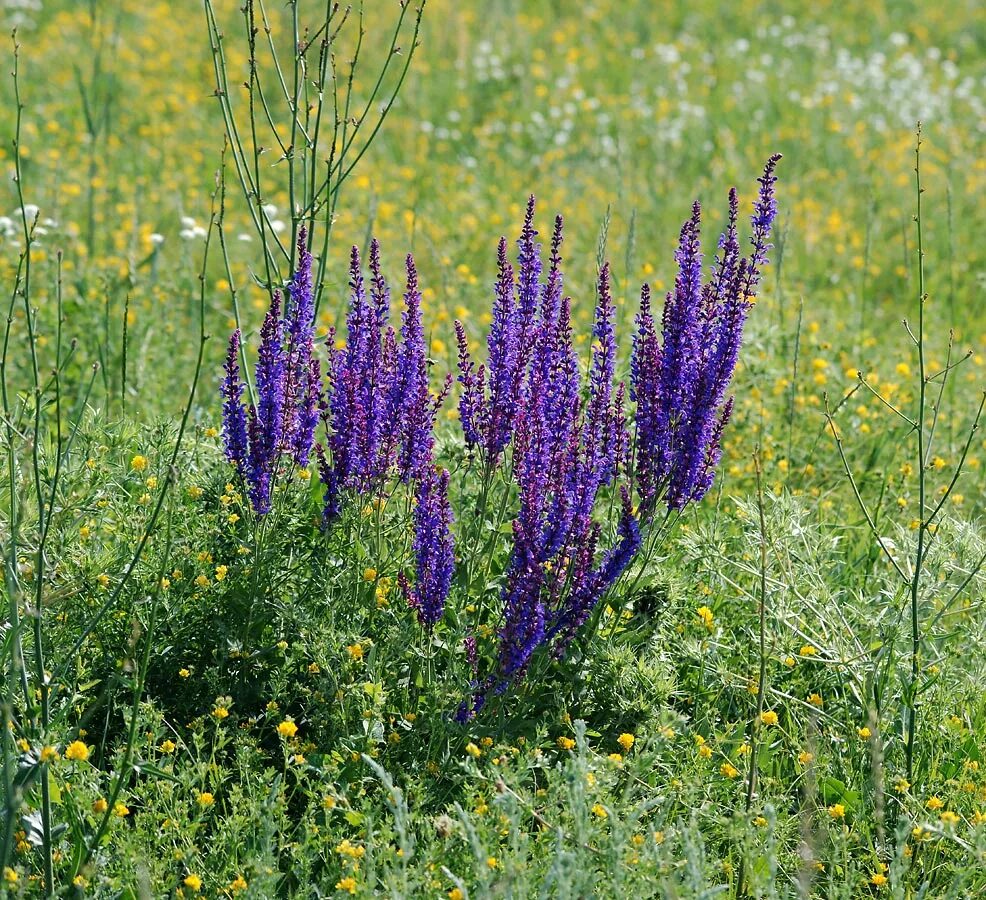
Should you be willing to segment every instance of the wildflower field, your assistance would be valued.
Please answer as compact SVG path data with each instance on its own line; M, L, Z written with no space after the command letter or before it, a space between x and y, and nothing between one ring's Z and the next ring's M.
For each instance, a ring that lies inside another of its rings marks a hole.
M986 144L986 8L973 0L731 4L549 0L173 0L0 0L6 43L0 88L0 271L4 288L0 382L0 897L914 898L986 896Z

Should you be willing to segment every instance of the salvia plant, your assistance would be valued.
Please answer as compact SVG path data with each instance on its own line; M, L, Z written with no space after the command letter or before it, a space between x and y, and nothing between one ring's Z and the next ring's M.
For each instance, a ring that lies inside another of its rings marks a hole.
M370 246L368 279L356 247L350 257L350 298L343 341L329 335L324 377L314 341L312 267L303 228L298 235L298 268L282 292L275 292L261 332L251 401L239 370L241 333L232 334L222 385L225 454L245 483L256 515L270 513L274 482L316 454L322 490L321 525L330 530L348 507L387 499L402 485L414 496L408 564L400 561L399 587L423 627L432 630L442 621L454 585L472 602L490 592L485 576L500 571L492 627L461 637L474 676L457 716L468 720L543 660L560 659L598 613L601 598L636 563L642 567L686 506L701 500L712 486L733 402L729 392L746 322L768 254L775 213L775 170L780 156L772 156L760 177L747 252L739 236L738 195L730 190L727 225L708 269L701 247L701 210L697 201L682 227L676 253L677 275L658 316L648 285L643 286L635 319L628 381L618 381L615 309L608 263L598 273L591 353L586 369L575 350L571 299L565 292L562 266L563 222L556 217L546 261L535 228L535 199L530 197L514 264L505 239L500 239L485 363L473 359L464 325L454 323L459 352L455 384L462 443L449 437L446 456L480 472L478 499L462 493L459 515L459 563L457 567L449 470L436 466L435 416L452 389L452 375L433 393L422 325L421 300L414 260L408 257L400 329L391 326L390 293L375 240ZM504 530L496 520L506 510L513 518ZM488 539L506 530L509 541ZM495 567L489 556L506 554Z

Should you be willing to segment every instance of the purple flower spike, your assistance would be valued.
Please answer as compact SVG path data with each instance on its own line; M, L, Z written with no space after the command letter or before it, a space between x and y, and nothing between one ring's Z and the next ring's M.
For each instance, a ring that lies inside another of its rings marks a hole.
M439 471L430 466L419 483L414 516L414 530L413 547L416 563L416 582L412 588L403 572L399 575L399 584L409 605L414 608L422 625L430 630L441 618L449 595L454 567L454 543L451 531L452 517L448 494L449 474L447 470Z
M223 422L222 433L226 457L236 468L241 475L245 473L248 449L247 442L247 415L242 399L244 386L240 379L238 360L241 338L239 328L231 334L224 368L225 376L222 383L221 392L223 399Z
M261 329L257 363L255 368L256 404L248 410L244 408L237 360L241 338L238 330L231 335L222 388L224 443L227 457L245 480L253 509L259 516L269 512L271 489L282 459L292 459L299 465L307 465L317 424L321 399L321 376L319 363L313 354L314 326L312 271L312 259L307 247L305 231L302 227L298 242L298 267L286 288L284 318L281 317L281 294L275 291Z
M698 204L682 229L678 253L679 272L673 292L668 295L662 319L662 342L658 341L647 287L642 290L631 362L631 399L636 405L636 442L634 473L643 511L649 516L659 501L676 510L700 499L710 490L721 453L721 440L733 403L724 399L737 362L745 322L770 246L770 235L777 210L774 188L779 154L769 159L759 180L760 190L754 207L750 255L742 258L737 234L738 200L735 190L730 191L727 229L719 240L718 253L709 283L702 285Z

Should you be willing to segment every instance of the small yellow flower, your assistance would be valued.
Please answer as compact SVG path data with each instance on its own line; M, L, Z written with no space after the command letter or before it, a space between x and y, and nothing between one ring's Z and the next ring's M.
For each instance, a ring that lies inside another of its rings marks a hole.
M336 852L343 856L346 856L353 859L361 859L365 854L365 849L362 845L354 844L348 839L343 839L341 843L336 848Z
M465 895L463 893L458 887L455 887L447 893L448 900L464 900Z
M117 801L114 806L113 811L116 816L120 818L124 818L130 814L130 810L124 803Z
M767 726L772 726L777 725L779 720L776 712L772 710L769 710L762 712L760 717L761 723Z
M801 751L798 756L798 761L802 766L806 766L811 763L814 759L814 754L808 751Z
M885 886L888 882L887 877L882 873L873 873L869 883L877 888Z
M655 844L660 845L664 843L665 839L665 833L662 831L655 831L653 834L653 839Z
M196 893L200 891L202 886L202 880L197 874L191 873L184 879L183 884L191 890Z
M213 426L210 426L205 429L204 433L205 437L210 438L215 438L219 433L218 429Z
M608 812L602 804L598 803L593 805L591 811L597 818L604 819L608 817Z
M170 740L166 740L162 742L159 748L160 752L165 754L169 754L173 753L176 749L175 743Z
M808 698L808 703L821 709L824 705L824 701L821 695L817 693L811 693Z
M789 668L793 668L796 664L796 659L792 656L787 656L784 661L784 665Z
M732 764L727 761L720 766L720 773L725 777L731 779L736 777L739 773L737 769Z
M635 743L635 735L628 733L623 733L617 738L617 743L623 748L624 752L629 752Z
M187 493L190 499L195 500L200 499L203 495L204 492L202 488L194 485L193 485L188 488Z
M347 876L338 881L335 886L337 890L347 892L351 894L355 894L357 889L357 882L353 877Z
M104 573L100 573L96 578L97 582L101 588L106 589L110 583L110 579L108 575Z
M51 763L55 761L59 758L59 753L56 747L48 745L43 747L40 756L41 763ZM65 754L68 755L68 747ZM88 749L86 754L88 757ZM71 759L72 757L67 757Z
M229 716L229 710L224 706L219 705L214 708L212 712L212 716L218 720L223 720Z
M817 650L814 646L810 645L802 646L799 652L801 656L806 657L811 657L817 655Z
M709 759L712 755L712 751L710 747L706 744L702 744L698 749L699 756L703 759Z
M191 674L190 670L186 668L181 668L178 673L179 677L184 678L182 679L187 679Z
M473 742L466 743L465 749L468 754L475 759L480 757L482 753L481 749Z
M612 753L608 755L609 761L616 765L622 764L623 760L623 756L618 753Z
M104 814L108 808L108 803L106 799L102 797L95 800L92 804L92 809L95 814L100 815Z
M89 759L90 753L89 747L83 742L78 740L72 742L66 747L65 754L66 759L77 761L85 761Z
M17 871L10 867L4 867L3 872L4 880L10 885L16 884L19 879Z
M372 567L366 567L363 572L363 580L367 582L372 582L376 580L377 576L377 570Z
M215 800L213 793L208 792L201 792L196 799L200 806L205 807L212 806Z
M225 579L228 573L228 567L224 565L220 565L216 567L215 574L216 581L221 581Z
M931 796L926 803L926 807L931 810L938 810L944 808L944 801L937 796Z
M230 883L229 888L231 892L236 893L246 890L248 887L248 883L241 874L239 875Z
M712 610L707 606L700 606L696 612L697 616L706 629L710 631L714 628L714 615Z
M292 718L288 717L277 726L277 731L282 738L289 739L293 738L297 733L298 727Z
M871 729L865 726L856 729L860 739L865 741L869 739L872 735Z
M142 472L147 468L148 462L147 458L141 455L135 455L130 462L130 467L135 471Z
M559 749L569 751L575 748L576 744L575 740L566 736L561 736L557 739L556 743Z
M907 792L911 786L910 782L906 778L900 777L895 784L895 791L902 794Z
M837 820L844 819L846 811L844 805L840 803L837 803L828 807L828 813L831 818Z
M491 856L486 859L487 865L491 869L496 869L499 865L499 860L495 857Z
M358 643L355 643L347 646L346 650L351 659L356 660L361 660L364 655L364 651L362 645Z
M954 827L958 825L960 821L960 817L955 812L947 810L940 815L940 822L947 827Z

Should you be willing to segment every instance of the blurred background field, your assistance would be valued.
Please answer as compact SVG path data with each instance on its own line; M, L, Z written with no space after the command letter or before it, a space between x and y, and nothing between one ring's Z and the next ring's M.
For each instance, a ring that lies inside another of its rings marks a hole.
M840 395L855 383L855 370L875 373L889 392L913 358L896 327L914 301L913 148L916 122L924 124L927 268L938 351L952 325L960 347L978 351L962 378L982 383L986 337L983 191L986 187L986 13L979 3L756 4L725 11L717 3L432 2L424 18L418 54L387 122L343 189L332 239L322 326L334 325L344 307L347 248L377 235L390 271L411 250L422 274L434 358L449 367L455 361L451 319L460 317L475 340L485 325L498 235L514 237L528 193L537 194L543 232L556 211L566 216L568 265L576 319L587 327L593 308L591 290L602 232L622 303L633 303L642 281L667 290L677 229L696 196L706 204L709 232L720 227L730 184L752 203L754 174L770 152L784 152L777 262L752 325L751 376L739 392L743 409L760 420L756 431L736 429L746 457L756 440L786 457L794 414L809 429L821 427L821 392ZM222 125L202 7L196 3L9 3L4 14L23 47L25 200L40 207L45 231L40 256L64 249L65 296L86 360L122 354L121 325L128 296L137 414L174 413L167 385L192 362L197 267L222 145ZM258 327L267 298L249 275L261 259L240 198L231 194L228 218L235 277L247 329ZM366 7L365 69L355 82L356 98L367 95L399 7L376 1ZM217 9L229 46L230 81L248 77L242 17L229 1ZM232 325L229 283L215 259L208 288L209 330L223 336ZM274 223L288 220L285 179L269 197ZM16 263L17 230L13 221L5 226L3 264ZM272 4L271 29L282 42L289 30L286 11ZM11 132L12 87L5 78L3 122ZM263 157L275 182L284 165L271 150ZM858 427L886 410L873 398ZM5 201L12 219L17 197L8 181ZM117 365L103 358L103 379ZM10 170L9 142L0 157Z
M538 195L543 225L556 211L565 214L576 311L587 322L600 229L610 209L607 247L622 294L632 299L644 279L666 289L673 241L694 197L702 198L717 227L732 183L751 201L754 174L771 151L783 152L782 264L754 325L759 336L777 338L792 333L803 300L805 338L830 364L826 374L838 384L846 367L886 368L879 345L913 298L913 130L919 118L925 127L928 273L936 311L966 341L982 342L984 139L986 135L986 14L978 3L752 4L725 11L715 3L454 3L431 0L424 18L419 52L388 122L345 188L333 237L328 325L343 306L347 247L376 234L392 267L412 250L421 270L439 358L450 349L446 320L478 316L488 301L496 237L516 231L527 194ZM68 302L102 310L106 285L113 287L109 321L119 321L121 293L130 292L134 333L166 333L167 342L148 342L141 409L154 412L162 361L181 358L188 293L202 240L181 219L204 225L222 143L222 127L200 3L8 3L5 24L17 23L23 57L25 198L42 209L48 249L64 248ZM230 46L231 81L247 78L241 15L230 1L217 6ZM380 56L398 5L376 1L366 6L367 60ZM255 325L266 301L248 286L247 267L258 264L256 247L234 241L235 273ZM229 304L226 282L217 277L208 291L214 329L224 332ZM229 216L231 235L249 232L236 197ZM285 10L271 4L274 35L286 36ZM357 97L369 92L376 69L370 63L356 85ZM4 78L4 125L11 132L12 88ZM282 222L287 216L287 192L269 196ZM17 239L10 226L5 239L8 264ZM18 205L8 182L7 215ZM278 161L272 150L264 160L276 172Z

